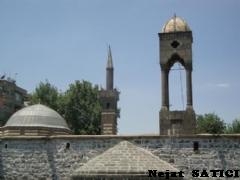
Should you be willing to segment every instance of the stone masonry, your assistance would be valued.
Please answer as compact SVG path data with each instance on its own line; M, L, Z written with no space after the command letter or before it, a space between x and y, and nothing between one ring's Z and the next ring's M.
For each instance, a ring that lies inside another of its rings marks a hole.
M114 70L112 56L111 49L109 45L107 64L106 71L106 88L104 89L100 89L99 94L99 98L102 110L101 113L101 134L104 135L116 135L117 133L117 118L120 116L117 101L118 103L119 98L119 94L120 92L115 88L114 87Z
M193 41L192 32L187 24L182 18L175 16L168 21L164 26L162 32L158 34L159 36L159 45L160 57L159 61L161 69L162 97L162 105L161 109L159 113L160 127L160 135L176 135L193 134L195 133L196 123L195 112L193 108L192 87L192 45ZM169 90L169 76L172 66L176 63L180 63L184 68L186 72L186 109L179 111L170 111Z
M185 172L185 178L189 180L193 179L191 175L192 169L208 169L240 169L240 135L221 135L217 136L209 135L179 136L79 136L69 135L67 136L33 137L4 137L0 138L0 179L15 180L31 180L35 179L48 180L68 180L74 172L91 159L104 152L118 143L124 140L128 141L139 147L143 148L148 151L157 156L161 159L169 163L174 167ZM202 180L206 178L193 178L196 179ZM211 178L216 180L219 178Z
M78 179L97 177L101 177L108 180L108 179L117 178L123 180L133 180L141 178L142 179L149 179L146 173L147 173L146 168L151 170L156 169L163 172L165 171L178 172L178 170L170 165L170 164L160 159L148 151L133 144L127 141L122 141L106 151L100 155L90 160L85 164L78 169L73 176L73 180L80 180Z

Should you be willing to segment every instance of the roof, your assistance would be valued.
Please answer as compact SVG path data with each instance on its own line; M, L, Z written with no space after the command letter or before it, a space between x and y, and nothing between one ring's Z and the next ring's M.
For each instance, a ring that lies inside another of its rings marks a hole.
M16 85L16 84L15 80L14 80L10 78L6 79L0 79L0 86L7 86L5 85L13 87L15 92L21 93L21 95L26 96L27 96L27 90L24 89Z
M166 22L162 29L162 33L178 32L182 32L191 31L186 21L182 18L175 15L170 19L170 20Z
M167 170L176 172L179 171L168 163L162 160L158 157L154 155L150 152L131 143L127 141L122 141L106 151L100 155L90 160L85 164L76 170L74 177L80 177L97 176L95 175L101 176L105 176L122 175L120 176L129 175L139 176L143 175L146 176L147 170L151 169L155 169L161 171L165 171Z
M18 111L11 116L5 125L5 127L39 127L58 128L62 128L67 129L69 130L68 126L65 120L55 111L44 105L38 104L26 107Z

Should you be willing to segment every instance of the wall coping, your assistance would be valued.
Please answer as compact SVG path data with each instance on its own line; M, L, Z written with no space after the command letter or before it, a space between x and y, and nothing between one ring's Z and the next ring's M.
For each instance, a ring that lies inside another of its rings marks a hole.
M196 139L200 139L219 138L227 138L240 139L240 134L195 134L193 135L181 135L177 136L159 135L62 135L42 136L0 136L0 140L5 140L9 139L16 140L22 140L26 139L39 140L44 139L42 140L55 139L65 139L69 140L76 139L119 139L127 140L138 139L163 139L170 138L179 139L183 138Z

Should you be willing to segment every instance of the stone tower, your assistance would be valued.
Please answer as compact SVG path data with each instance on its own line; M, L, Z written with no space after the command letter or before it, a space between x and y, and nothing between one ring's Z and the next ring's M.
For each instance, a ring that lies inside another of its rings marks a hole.
M101 104L102 109L101 116L101 134L106 135L116 135L117 133L117 119L119 116L119 111L117 105L117 103L119 99L119 93L114 87L114 70L111 49L109 45L108 54L107 64L106 71L106 89L101 89L99 92L99 96Z
M163 135L193 134L195 131L196 122L195 113L193 109L192 96L192 41L193 43L192 32L187 23L181 18L174 15L163 27L162 31L159 35L160 45L160 64L161 70L162 92L162 106L160 112L160 134ZM169 72L171 68L176 62L181 63L184 68L186 72L186 87L187 105L185 111L169 111Z

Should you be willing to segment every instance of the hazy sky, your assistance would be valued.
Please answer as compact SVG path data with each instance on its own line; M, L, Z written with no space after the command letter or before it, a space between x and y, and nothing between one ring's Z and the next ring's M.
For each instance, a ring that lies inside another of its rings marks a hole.
M0 75L6 73L17 80L18 85L32 92L39 82L47 79L59 89L63 91L75 80L86 80L105 87L105 71L107 56L107 44L111 45L115 71L115 86L121 91L119 105L121 109L121 117L118 122L119 134L159 133L159 112L161 105L161 85L159 59L159 43L158 34L161 30L164 23L172 17L174 13L186 20L193 32L193 93L194 109L197 114L212 112L216 113L227 122L231 122L235 118L240 116L240 60L239 56L240 48L240 0L234 0L123 0L17 0L0 0ZM182 110L181 89L181 84L183 85L185 102L185 71L172 71L170 75L170 99L171 109ZM182 83L179 78L181 73Z

